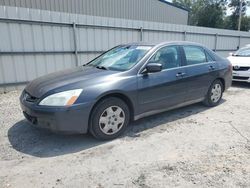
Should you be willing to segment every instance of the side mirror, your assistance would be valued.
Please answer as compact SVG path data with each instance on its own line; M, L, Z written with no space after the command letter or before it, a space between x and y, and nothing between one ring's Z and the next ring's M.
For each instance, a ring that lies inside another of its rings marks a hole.
M148 73L152 73L159 72L162 70L162 64L158 63L148 63L146 66L146 71L144 72Z

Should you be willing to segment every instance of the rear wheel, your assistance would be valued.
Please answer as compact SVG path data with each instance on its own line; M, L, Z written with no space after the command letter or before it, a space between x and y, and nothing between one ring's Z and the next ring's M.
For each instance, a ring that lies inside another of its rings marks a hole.
M123 133L129 122L130 117L129 109L125 102L122 100L118 98L114 97L110 97L110 98L105 99L98 103L94 108L91 115L91 120L90 131L92 135L98 139L105 140L113 139L117 137Z
M206 98L203 102L205 105L211 107L216 106L220 103L223 93L223 85L221 81L219 80L215 80L210 87L206 96Z

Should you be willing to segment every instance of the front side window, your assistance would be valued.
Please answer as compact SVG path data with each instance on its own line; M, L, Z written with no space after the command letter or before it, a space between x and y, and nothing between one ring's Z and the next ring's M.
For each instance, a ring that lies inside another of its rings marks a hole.
M129 70L131 68L141 60L145 55L152 47L152 46L131 45L130 45L126 45L122 46L119 46L105 53L94 60L87 65L93 66L98 68L114 70L123 71Z
M199 64L203 63L207 61L206 58L206 56L203 49L199 47L193 46L183 46L184 51L186 59L187 65L192 65Z
M148 63L158 63L162 64L162 69L168 69L177 67L181 66L181 58L180 58L178 46L167 46L158 50L149 61Z

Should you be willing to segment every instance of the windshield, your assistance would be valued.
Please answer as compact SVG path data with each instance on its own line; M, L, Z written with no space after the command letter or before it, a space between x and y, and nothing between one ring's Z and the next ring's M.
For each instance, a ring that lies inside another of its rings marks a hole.
M98 67L96 68L123 71L129 70L131 68L140 61L145 54L153 47L151 46L131 45L126 45L122 46L119 46L105 53L88 64L88 65Z
M235 56L239 56L250 57L250 47L245 47L247 48L243 48L237 51L234 55Z

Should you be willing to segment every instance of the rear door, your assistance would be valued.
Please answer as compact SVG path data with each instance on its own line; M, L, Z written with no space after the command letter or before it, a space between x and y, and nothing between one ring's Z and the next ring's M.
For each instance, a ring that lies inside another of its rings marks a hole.
M218 65L213 59L205 50L205 49L199 46L191 45L183 45L182 48L183 55L186 69L186 78L188 89L188 95L186 100L189 101L203 99L206 94L211 84L215 78L217 73L218 73Z
M159 110L172 107L177 105L183 103L186 97L187 92L187 88L185 80L183 76L187 73L185 73L185 69L182 65L182 59L179 46L166 46L158 50L147 63L156 62L162 64L163 70L160 72L145 74L140 73L138 76L138 98L140 113L146 112L154 110Z

